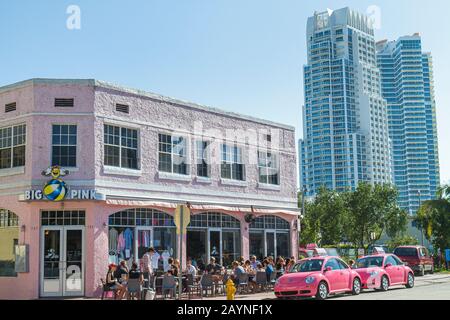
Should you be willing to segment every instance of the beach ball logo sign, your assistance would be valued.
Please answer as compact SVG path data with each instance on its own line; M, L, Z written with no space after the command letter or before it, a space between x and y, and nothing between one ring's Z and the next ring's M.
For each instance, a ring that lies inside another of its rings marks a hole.
M53 166L42 172L42 175L52 177L52 180L48 181L46 185L44 186L43 191L44 196L50 201L57 202L64 200L68 192L68 188L65 182L60 178L70 173L66 170L62 170L59 166Z

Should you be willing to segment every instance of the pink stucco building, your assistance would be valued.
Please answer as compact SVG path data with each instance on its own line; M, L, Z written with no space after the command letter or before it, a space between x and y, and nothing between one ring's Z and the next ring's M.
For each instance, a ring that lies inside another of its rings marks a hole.
M0 88L0 299L31 299L48 296L97 296L101 293L100 282L105 276L108 264L122 260L139 262L147 247L154 247L158 254L154 262L156 269L164 270L168 257L178 257L180 252L173 217L177 204L188 204L191 209L190 223L182 243L183 261L189 256L200 269L213 256L226 267L241 256L255 255L260 259L266 256L297 256L298 246L297 172L294 129L288 126L114 85L96 80L65 80L33 79ZM17 246L25 246L28 252L26 265L16 266ZM51 177L50 166L61 166L63 175Z

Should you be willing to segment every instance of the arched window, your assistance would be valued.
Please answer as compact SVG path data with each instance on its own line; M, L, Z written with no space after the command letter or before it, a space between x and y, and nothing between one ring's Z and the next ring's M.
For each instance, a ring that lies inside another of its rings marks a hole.
M167 264L168 257L175 257L177 244L176 240L174 218L170 215L157 209L147 208L134 208L115 213L109 216L109 262L118 264L121 260L127 260L129 265L134 261L140 263L143 256L148 250L149 247L153 247L156 251L154 265L154 269L163 269Z
M15 246L18 245L19 237L19 220L18 216L14 213L8 210L4 209L0 209L0 277L13 277L17 276L15 269Z
M191 222L189 226L191 228L223 228L236 229L240 229L240 224L239 220L227 214L214 212L205 212L207 213L202 213L191 216Z
M290 227L289 222L277 216L265 215L266 216L261 216L256 218L250 225L250 229L261 229L282 230L290 230Z
M137 208L135 209L130 209L115 213L109 217L109 226L129 227L144 226L162 226L173 227L175 226L173 217L166 213L155 209L147 208Z

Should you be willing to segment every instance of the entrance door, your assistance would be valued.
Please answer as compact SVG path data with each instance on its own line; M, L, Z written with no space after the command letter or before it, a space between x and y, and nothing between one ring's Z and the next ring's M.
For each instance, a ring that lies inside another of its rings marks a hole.
M265 242L266 256L271 256L275 259L277 258L276 245L276 232L271 230L267 230L265 233Z
M209 229L208 232L208 260L206 264L209 264L209 260L213 257L215 258L217 263L223 265L222 252L222 233L221 229Z
M42 297L77 296L84 296L84 227L54 227L43 227L41 233L41 281L40 292Z

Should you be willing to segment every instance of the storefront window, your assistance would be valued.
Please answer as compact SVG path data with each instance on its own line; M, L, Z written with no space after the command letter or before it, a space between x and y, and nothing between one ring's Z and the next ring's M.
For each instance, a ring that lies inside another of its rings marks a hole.
M192 259L199 269L203 270L205 265L208 264L211 257L215 257L217 262L227 267L241 255L241 246L240 223L236 218L226 214L215 212L208 212L191 216L191 222L188 228L187 239L187 256Z
M127 210L113 214L109 218L109 262L118 264L121 260L126 260L129 266L135 260L139 265L143 256L147 251L149 247L154 247L156 251L153 263L154 268L162 270L167 266L167 258L176 256L176 249L177 245L175 231L175 227L173 217L163 212L154 209L144 208L137 208Z
M0 209L0 277L16 277L17 275L15 271L15 247L18 243L19 235L18 220L18 216L12 212L4 209Z
M285 257L290 257L290 227L289 222L279 217L267 215L268 216L261 216L255 219L250 225L250 254L256 256L260 260L269 256L276 257L280 256Z

